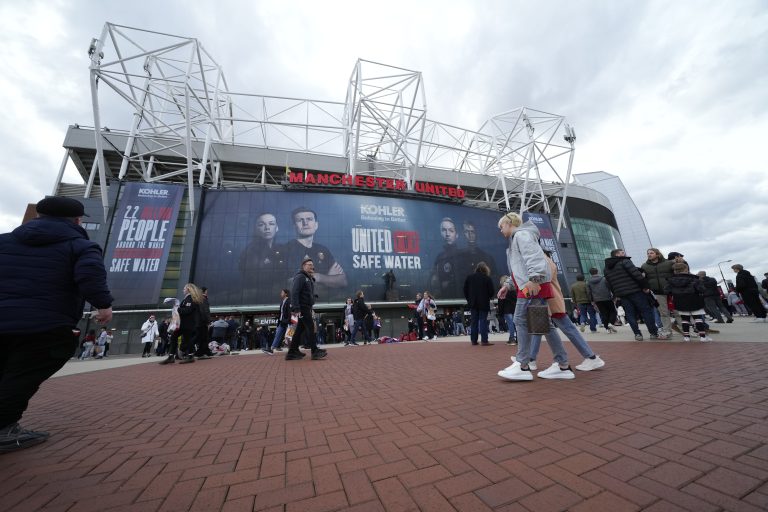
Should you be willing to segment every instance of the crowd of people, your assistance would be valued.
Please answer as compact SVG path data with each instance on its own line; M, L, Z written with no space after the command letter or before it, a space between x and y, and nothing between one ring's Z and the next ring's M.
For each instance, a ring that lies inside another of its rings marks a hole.
M647 250L647 261L637 268L622 249L615 249L605 261L604 271L591 267L589 280L579 274L569 290L574 310L567 311L555 268L548 273L552 290L546 291L553 330L543 335L547 339L559 336L556 326L586 359L577 369L604 364L578 332L597 332L600 325L605 333L616 333L618 325L629 325L636 341L644 341L641 325L645 326L651 340L669 340L681 335L684 341L690 341L692 334L701 342L711 341L709 322L732 323L734 315L754 314L757 321L765 321L765 310L755 281L741 265L734 265L736 283L725 296L717 282L703 271L692 275L682 253L671 252L666 259L657 248ZM195 307L196 285L189 283L185 289L186 296L176 309L178 320L170 316L157 324L152 314L141 327L142 357L167 356L163 364L179 361L184 363L241 350L260 350L271 355L289 348L288 360L300 358L289 346L295 334L288 327L301 325L299 346L310 349L317 359L325 357L324 344L336 342L348 347L380 341L381 318L366 302L362 289L347 299L340 315L339 326L327 331L320 316L313 311L307 286L312 282L312 259L306 258L298 275L296 291L302 297L292 302L289 289L281 289L277 328L271 330L266 323L254 326L249 319L241 325L234 316L221 316L211 321L206 288L200 290L201 302ZM408 332L400 335L399 341L420 339L426 341L448 336L469 335L471 345L491 346L488 337L491 332L508 332L508 345L518 344L515 313L519 292L513 273L502 277L498 289L491 279L489 266L481 261L465 279L463 293L468 305L464 308L446 309L439 315L436 301L429 291L419 292L410 307L413 312L408 324ZM108 331L104 327L99 338L92 331L84 338L81 359L105 357ZM533 337L529 357L534 368L540 338ZM521 232L536 239L536 232L527 226ZM193 330L183 319L197 315ZM548 252L541 249L548 266L554 265ZM184 345L184 334L195 341ZM762 285L768 287L768 274Z
M537 369L536 361L541 335L544 334L553 354L554 364L537 375L546 379L574 379L575 375L570 366L556 327L570 340L585 359L576 369L588 371L605 366L604 361L594 353L580 334L587 326L596 333L599 316L606 332L615 332L619 308L623 310L636 341L643 341L644 336L639 326L640 321L644 324L652 340L670 340L676 330L686 343L694 336L701 342L711 341L708 333L713 332L708 323L708 315L718 323L732 323L736 309L730 310L726 305L739 302L753 314L756 322L766 322L765 300L761 297L755 278L738 263L731 267L736 274L736 282L726 298L715 280L702 271L692 274L683 254L671 251L666 259L656 247L648 249L646 262L637 268L622 248L613 249L606 259L602 277L598 268L591 268L589 283L581 275L570 289L580 329L575 329L573 323L561 309L560 300L562 296L557 278L557 268L540 245L538 228L531 222L523 222L519 214L507 213L499 220L498 225L502 235L509 239L508 264L511 275L497 295L500 299L516 292L518 299L513 319L518 334L518 349L512 364L497 373L506 380L519 381L533 380L531 371ZM550 318L549 331L532 333L528 330L529 310L535 297L546 301ZM761 286L768 292L768 272Z

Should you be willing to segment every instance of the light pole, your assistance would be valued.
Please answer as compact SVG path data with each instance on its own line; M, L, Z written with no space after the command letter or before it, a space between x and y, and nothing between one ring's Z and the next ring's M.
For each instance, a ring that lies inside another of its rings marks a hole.
M726 292L728 291L728 287L726 281L721 267L719 266L723 263L728 263L733 261L730 259L718 263L717 265L720 272L723 280L723 284L726 288Z

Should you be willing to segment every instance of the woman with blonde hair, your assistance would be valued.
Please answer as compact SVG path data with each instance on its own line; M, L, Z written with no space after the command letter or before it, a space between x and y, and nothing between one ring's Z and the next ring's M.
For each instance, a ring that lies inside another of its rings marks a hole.
M194 354L196 349L195 346L201 339L206 339L199 336L203 327L203 317L201 307L204 301L204 296L201 290L194 283L187 283L183 289L185 296L180 303L179 308L180 323L178 332L182 337L182 342L181 349L183 357L180 363L191 363L195 361Z
M498 372L499 376L507 380L518 381L533 381L530 362L536 357L531 354L531 336L528 330L527 312L530 299L534 298L549 299L555 297L552 281L556 279L539 243L540 237L539 230L532 221L523 222L521 216L510 211L498 220L498 226L502 235L510 241L507 253L507 262L511 277L498 292L497 297L504 300L509 292L517 293L517 301L514 318L518 336L518 348L516 359L512 365ZM546 379L573 379L575 376L568 363L568 356L558 336L547 336L547 341L553 353L555 362L551 367L538 373L538 377ZM555 329L551 328L550 333Z

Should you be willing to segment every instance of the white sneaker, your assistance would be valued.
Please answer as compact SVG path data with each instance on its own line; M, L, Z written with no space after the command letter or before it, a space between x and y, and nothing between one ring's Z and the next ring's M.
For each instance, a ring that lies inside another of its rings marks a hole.
M709 337L705 336L706 337L700 337L699 341L704 342L709 342L713 340Z
M437 336L434 336L430 339L435 340L437 339Z
M686 342L690 342L690 337L688 336L683 336L683 341Z
M422 339L425 341L428 341L430 338L428 336L424 336Z
M550 379L573 379L576 377L570 367L564 370L561 369L558 363L553 363L550 367L542 371L537 374L539 378Z
M519 362L506 369L498 372L497 375L502 378L506 380L515 381L533 381L533 374L528 370L520 370Z
M529 362L529 369L532 370L537 370L537 366L536 361L532 360L530 361ZM517 361L515 356L511 356L511 359L514 364L516 364L520 365L521 364Z
M579 365L574 368L580 371L590 371L598 369L604 367L605 363L600 357L596 355L594 359L587 358Z
M520 363L516 361L514 361L513 364L507 367L503 370L501 371L511 371L515 369L516 368L520 368Z

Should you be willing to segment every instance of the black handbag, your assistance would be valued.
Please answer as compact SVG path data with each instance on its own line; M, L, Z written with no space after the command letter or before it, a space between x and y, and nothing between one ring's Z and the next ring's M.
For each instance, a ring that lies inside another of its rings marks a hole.
M526 309L528 333L535 335L544 335L549 333L551 326L548 306L546 300L542 298L533 298L528 300L527 311Z

